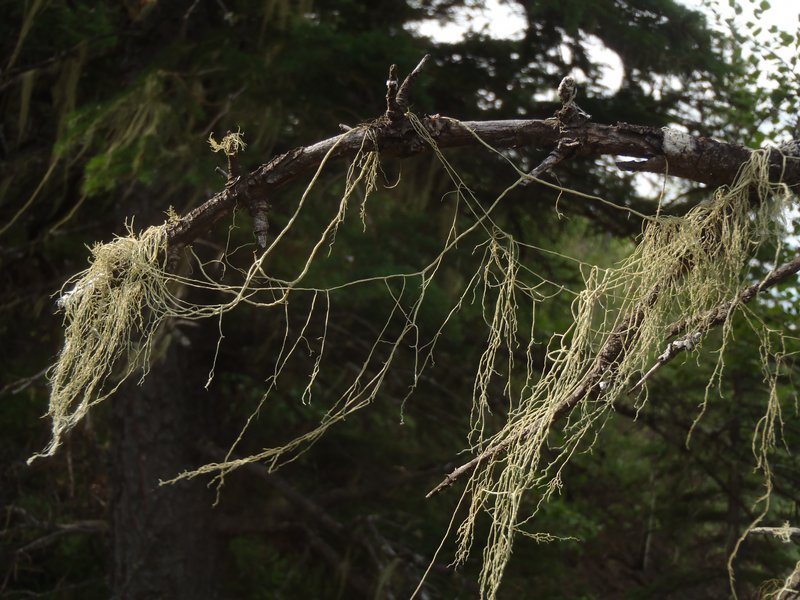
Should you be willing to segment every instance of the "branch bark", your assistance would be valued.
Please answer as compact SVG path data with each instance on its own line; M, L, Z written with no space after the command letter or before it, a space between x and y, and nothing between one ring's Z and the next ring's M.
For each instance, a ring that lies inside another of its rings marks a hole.
M785 526L783 527L757 527L750 530L751 534L770 536L775 537L787 542L797 539L800 540L800 528Z
M607 125L586 122L564 127L554 118L541 120L457 121L434 115L421 119L440 148L479 146L477 136L498 149L529 147L555 150L563 139L577 140L579 147L574 158L595 158L606 155L632 157L640 161L623 160L616 163L621 170L663 173L716 187L732 182L740 166L750 157L751 149L740 145L724 143L710 138L689 135L675 130L625 124ZM352 157L362 146L386 156L407 157L430 151L430 147L413 129L406 119L395 121L377 119L372 127L371 138L364 143L365 132L359 131L335 136L308 146L297 148L276 157L247 174L236 177L224 189L168 228L169 245L187 245L204 233L217 221L228 214L239 201L247 204L262 198L275 198L275 192L304 173L316 168L333 147L332 158ZM781 179L791 187L800 187L800 160L787 160L778 152L773 152L772 171L775 181Z

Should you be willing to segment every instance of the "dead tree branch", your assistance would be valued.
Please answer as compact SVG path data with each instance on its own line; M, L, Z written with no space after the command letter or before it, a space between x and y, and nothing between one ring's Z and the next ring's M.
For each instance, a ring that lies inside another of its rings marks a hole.
M423 126L439 148L478 146L481 140L499 149L530 147L554 150L534 171L537 176L567 158L595 158L606 155L627 157L639 160L621 160L616 164L622 170L664 173L716 187L731 183L752 152L748 148L674 130L626 124L604 125L590 122L589 117L575 105L575 86L565 79L559 89L562 106L554 118L544 119L463 122L434 115L422 119ZM318 167L325 157L338 158L352 157L360 150L378 151L385 156L407 157L431 151L431 147L404 116L410 86L426 62L426 56L398 88L396 67L392 65L387 83L386 113L367 127L354 130L278 156L249 173L229 181L225 188L202 205L168 227L168 243L172 249L190 243L241 202L246 205L263 198L275 199L278 190L304 173ZM627 316L611 334L582 381L563 401L551 419L556 420L588 395L600 393L606 381L615 376L616 366L624 356L630 339L637 334L647 300L644 305ZM770 175L773 181L780 181L795 189L800 187L800 160L788 158L776 150L771 157ZM524 432L493 447L451 473L429 495L433 495L486 460L505 450L511 443L530 433ZM760 291L795 273L798 269L784 265L754 290L745 289L737 302L747 303ZM704 331L725 321L732 308L722 306L699 327ZM664 363L674 358L686 345L674 344L664 355ZM551 423L536 423L533 428L546 427ZM683 331L676 325L675 335Z
M476 136L498 149L526 147L554 150L536 170L537 176L568 157L593 159L604 155L623 156L641 160L617 161L618 167L626 171L664 173L716 187L732 182L739 168L749 157L751 150L741 145L726 143L673 130L627 124L605 125L590 122L589 117L574 104L574 94L564 95L565 102L556 117L542 120L460 121L433 116L423 118L422 122L439 148L479 146ZM332 158L352 157L359 149L377 150L384 156L407 157L431 151L430 147L417 133L403 115L408 106L408 97L412 83L427 62L426 55L398 88L396 65L392 65L387 82L386 111L384 118L375 120L368 131L349 131L311 145L297 148L276 157L245 175L238 175L228 182L224 189L168 228L169 244L178 246L189 244L240 203L248 205L261 199L275 198L275 192L304 173L318 167L329 151ZM787 159L778 151L773 154L771 171L776 181L780 179L790 186L800 186L800 160Z
M488 448L482 453L468 462L456 468L441 482L427 494L427 498L435 495L449 487L457 480L471 473L480 465L502 453L513 443L544 427L548 427L572 408L587 395L599 393L604 385L615 376L616 366L624 355L628 340L636 333L641 315L640 310L634 312L616 327L598 354L593 366L583 379L581 384L561 403L550 422L546 423L538 422L498 444ZM750 303L760 292L777 284L800 271L800 255L792 260L777 268L759 283L746 287L739 295L735 305ZM725 322L733 312L734 302L725 302L712 311L698 325L698 331L702 333ZM663 363L659 362L658 366L672 360L679 352L688 348L686 344L674 346L661 356L666 358ZM673 325L670 330L677 334L686 329L687 323ZM630 391L636 390L655 369L651 369Z
M800 255L769 273L761 282L751 285L743 290L736 301L725 302L691 324L683 320L677 322L670 326L668 337L672 337L691 329L695 330L668 344L664 352L659 356L654 364L629 391L629 394L641 388L647 380L666 364L671 361L682 352L690 350L698 343L706 331L725 322L736 306L750 302L759 292L773 286L800 271Z
M409 107L409 98L412 84L425 66L431 55L426 54L408 76L404 80L399 89L396 96L396 101L401 110L406 111Z
M555 148L566 138L580 142L574 157L591 159L606 155L634 157L645 160L617 162L623 170L664 173L716 187L733 181L740 166L750 157L750 148L667 129L626 124L606 125L587 122L563 128L555 118L541 120L459 121L434 116L421 119L440 149L480 145L477 136L498 149L524 147ZM384 156L408 157L432 150L404 118L394 122L378 121L371 127L370 138L364 141L367 131L353 131L283 153L245 175L238 176L221 191L169 227L169 244L186 245L204 233L217 221L230 213L237 202L247 203L258 198L275 198L275 192L303 174L317 167L329 151L332 158L352 157L361 147L374 150L376 144ZM785 160L778 151L773 153L771 171L776 181L780 179L791 187L800 187L800 160Z
M780 527L757 527L750 530L749 533L752 534L770 536L778 538L787 543L793 540L800 540L800 528L787 526Z

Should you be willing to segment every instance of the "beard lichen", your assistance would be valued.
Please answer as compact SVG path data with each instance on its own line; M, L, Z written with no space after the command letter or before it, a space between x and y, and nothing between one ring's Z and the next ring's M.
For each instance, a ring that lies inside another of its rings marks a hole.
M749 261L766 241L779 241L784 231L781 218L791 197L785 185L769 183L769 151L759 150L743 165L733 185L718 189L711 200L696 207L683 217L662 216L647 220L642 237L634 252L617 267L605 270L590 268L584 275L584 288L572 305L573 326L552 338L548 347L546 368L536 380L528 382L502 429L479 443L488 457L472 475L466 487L471 506L458 529L457 564L465 561L470 552L477 519L482 512L489 514L489 534L484 549L480 583L482 597L495 598L515 537L553 494L562 488L562 470L576 452L589 449L615 401L625 395L633 378L646 370L669 335L672 324L681 319L697 327L695 340L700 341L705 316L727 301L735 311ZM776 370L769 368L769 349L761 356L772 391L766 413L755 432L754 443L757 465L769 482L768 451L775 445L775 424L779 416L775 386ZM718 364L708 385L701 413L705 408L711 389L719 382L724 365L724 351L731 334L730 318L723 328ZM598 375L599 356L609 347L615 348L597 383L588 379ZM472 413L481 415L485 405L485 393L477 386ZM566 413L566 423L554 442L556 416ZM503 316L494 322L513 323L512 306L506 303ZM537 498L526 515L521 515L524 498ZM646 391L636 404L639 409L647 399ZM500 334L504 328L493 325L493 331ZM472 431L484 431L479 421ZM762 500L768 505L768 492ZM504 449L494 454L492 448Z
M48 415L52 422L52 437L44 451L31 457L28 462L42 456L51 456L60 446L63 436L85 416L90 408L110 396L139 363L147 373L155 329L170 312L169 300L172 296L168 289L170 278L165 269L166 226L150 227L139 235L133 233L93 247L90 267L67 282L57 302L64 313L65 329L64 346L50 374L51 391ZM129 359L114 383L106 387L115 366L123 356Z
M222 285L198 262L199 279L170 274L166 268L166 226L155 227L94 247L91 266L69 283L73 286L59 300L66 322L65 345L51 374L52 386L49 414L53 421L51 442L39 456L53 455L65 434L85 416L90 407L107 398L138 365L147 373L155 332L166 318L220 318L242 302L262 308L288 311L291 296L310 295L304 326L290 337L288 324L266 391L224 459L177 475L171 482L211 473L220 487L226 474L251 462L264 461L271 470L298 457L336 423L374 402L402 346L414 349L413 391L423 371L433 363L434 349L448 321L471 296L480 299L488 334L473 386L470 450L488 456L470 476L463 498L470 498L466 517L457 529L456 564L468 559L479 515L489 514L489 526L480 578L481 598L495 598L517 533L548 541L551 534L530 534L524 526L562 485L562 470L575 453L589 448L617 400L626 394L632 380L653 362L676 320L692 324L694 339L701 343L705 315L727 301L735 311L748 262L765 242L781 240L781 215L791 195L785 185L770 183L768 151L754 151L732 185L717 190L713 198L680 217L640 215L646 225L634 252L618 266L606 269L580 263L584 286L572 303L573 325L548 340L544 369L537 371L533 357L536 307L549 287L555 296L566 290L533 272L520 262L520 246L544 251L514 239L493 220L492 212L511 190L532 178L512 164L519 178L488 205L481 204L441 152L423 123L409 112L409 121L437 158L454 187L453 220L438 254L420 270L367 278L327 288L303 287L312 264L325 244L331 246L356 189L365 189L359 210L363 222L367 197L378 186L379 155L367 149L374 138L369 126L354 129L340 139L363 132L363 143L346 172L344 190L336 211L311 246L295 278L281 280L266 273L267 261L294 225L335 146L326 155L284 227L242 273L238 285ZM323 313L324 332L300 399L308 403L323 359L333 296L358 285L384 285L393 304L369 351L345 390L332 403L317 426L286 443L243 458L234 456L238 444L274 390L286 362L306 340L306 332L315 310ZM484 258L431 338L423 341L417 320L428 290L448 255L473 234L481 238L472 248ZM774 443L780 414L776 394L771 392L769 406L753 440L758 468L770 479L767 456ZM507 423L494 433L487 424L496 374L507 373L502 395L509 399ZM229 299L217 304L196 305L170 291L173 284L215 291ZM723 328L718 364L706 389L706 399L722 377L724 348L731 334L729 319ZM762 361L774 393L775 373L768 368L770 335L764 333ZM612 341L618 346L596 381L598 357ZM518 369L513 361L519 347L526 348L524 369ZM541 182L560 191L595 202L604 200ZM558 416L566 415L564 427L556 431L553 424ZM112 370L122 357L129 358L119 374ZM519 328L521 310L531 327ZM536 286L526 282L522 272L539 280ZM466 226L458 224L465 213L473 220ZM527 514L522 514L527 498L532 498ZM647 401L646 387L637 408Z
M169 318L191 319L219 318L221 332L223 316L243 302L262 308L285 307L291 294L313 294L307 324L315 310L317 296L329 294L327 290L300 287L314 262L326 244L332 245L354 194L360 186L364 188L360 209L363 218L367 200L378 184L379 162L377 153L367 150L367 145L376 138L367 125L346 133L327 152L285 226L277 232L272 242L241 274L241 283L229 286L216 280L205 265L192 253L199 276L189 277L168 271L168 223L137 233L128 226L128 234L92 248L89 268L70 279L63 288L56 304L64 312L65 340L57 361L50 371L51 392L47 416L52 420L52 436L46 448L28 460L53 455L61 445L64 435L83 419L90 408L111 396L138 367L144 379L149 370L157 329ZM339 143L362 131L363 141L347 172L343 195L335 213L313 244L295 277L288 280L275 278L265 272L264 265L296 222L323 169ZM173 293L177 287L215 291L228 300L210 304L195 304L184 294ZM221 142L210 139L212 149L230 156L244 148L241 132L225 135ZM317 362L303 398L308 397L319 367ZM344 416L340 414L320 427L311 438L318 436L333 422ZM304 437L280 451L283 455L309 438ZM292 353L303 336L304 330L290 347ZM274 364L284 365L288 357L281 356ZM277 366L274 381L282 368ZM213 378L213 364L208 382ZM171 210L170 221L176 218Z

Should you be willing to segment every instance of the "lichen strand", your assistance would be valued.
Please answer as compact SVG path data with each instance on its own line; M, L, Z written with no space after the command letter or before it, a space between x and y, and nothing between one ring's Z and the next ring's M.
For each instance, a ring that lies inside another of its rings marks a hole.
M272 278L262 271L264 263L294 224L319 176L335 149L335 144L323 159L287 224L244 273L238 285L224 285L212 278L203 264L196 264L199 277L191 278L169 272L167 268L167 251L168 228L173 227L176 216L171 213L167 223L137 234L130 228L127 235L93 247L89 267L66 283L57 303L64 312L65 342L57 361L50 371L51 390L48 414L52 421L52 437L46 448L28 460L54 454L62 442L63 436L81 420L92 406L108 398L136 368L141 368L143 378L148 372L156 335L160 325L168 318L197 319L222 316L243 302L266 308L285 305L291 291L297 291L315 259L327 244L332 244L337 229L344 219L347 206L357 188L363 184L365 188L361 209L363 213L367 197L377 186L378 155L361 147L347 173L345 191L336 212L310 249L307 257L296 277L289 281ZM170 288L178 285L217 292L225 299L219 303L195 304L189 299L173 293ZM213 147L230 155L244 147L239 134L229 134ZM316 296L326 290L303 290ZM371 133L366 130L363 140L371 139ZM351 131L355 134L367 128L359 128Z
M57 303L65 314L65 341L57 362L50 371L51 391L48 415L52 421L52 438L45 450L29 459L29 463L37 457L52 455L58 448L64 435L85 416L90 407L108 397L131 372L139 357L146 372L152 346L153 334L168 310L171 295L167 288L170 278L164 268L166 229L164 225L148 229L139 236L132 232L109 243L94 245L90 267L65 284ZM123 373L108 390L106 385L119 358L135 347L136 352L122 369Z
M471 501L469 512L459 528L457 562L465 562L472 544L476 522L481 513L488 513L491 521L480 582L483 597L495 599L512 546L513 538L551 495L561 489L561 471L575 452L590 446L614 401L624 395L633 377L647 368L668 336L669 324L680 318L695 324L708 312L727 300L735 308L748 260L766 240L780 240L783 231L781 216L791 196L785 185L769 183L769 152L757 150L742 168L733 186L718 189L711 201L697 206L685 216L649 219L637 248L621 266L603 271L593 267L584 274L585 289L573 303L573 327L550 340L547 370L535 381L528 382L505 427L478 445L484 448L504 447L504 452L495 454L474 472L467 486ZM775 442L776 400L772 396L754 443L758 465L769 478L767 454ZM554 433L553 422L565 408L568 412L564 428L559 434L555 459L544 452ZM706 394L722 374L724 348L731 330L725 328L719 362ZM521 515L522 500L528 494L535 498L527 515ZM480 415L485 401L482 393L476 393L474 413ZM750 191L757 191L759 203L754 211ZM599 381L586 380L596 376L598 361L603 365ZM507 314L497 322L513 322L513 315ZM574 398L575 390L586 390L580 398ZM598 354L611 356L603 363ZM479 422L473 430L484 431ZM767 366L769 352L762 357ZM773 370L766 373L774 381Z

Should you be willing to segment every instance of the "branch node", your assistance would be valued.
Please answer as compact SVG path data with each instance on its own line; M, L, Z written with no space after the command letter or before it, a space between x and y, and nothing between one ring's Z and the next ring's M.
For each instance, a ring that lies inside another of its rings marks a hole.
M565 76L560 83L557 90L562 106L555 114L559 121L563 126L572 125L578 125L591 120L591 116L580 108L575 102L577 95L577 84L574 78L570 76Z
M558 143L557 147L535 168L529 174L530 178L525 180L521 185L525 186L542 175L547 171L563 161L575 155L581 146L581 142L573 138L561 138Z
M703 337L703 333L699 330L668 343L663 353L657 357L656 361L652 367L626 392L630 394L640 389L653 374L683 351L689 351L693 350Z
M577 84L574 78L570 76L565 76L558 86L557 91L562 106L554 115L559 125L560 137L556 148L535 168L529 174L529 178L520 184L525 186L565 160L574 156L580 149L582 144L579 139L567 136L569 126L582 126L592 118L575 104L575 99L577 95Z
M387 93L386 98L387 106L385 117L390 121L400 121L409 107L409 96L412 84L423 68L431 56L426 54L417 65L405 78L398 88L397 69L397 65L393 64L390 66L389 77L386 82L387 88Z

